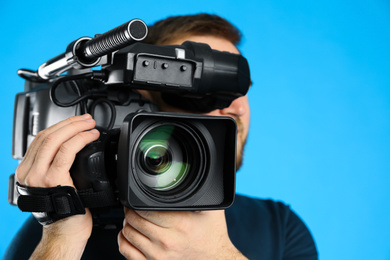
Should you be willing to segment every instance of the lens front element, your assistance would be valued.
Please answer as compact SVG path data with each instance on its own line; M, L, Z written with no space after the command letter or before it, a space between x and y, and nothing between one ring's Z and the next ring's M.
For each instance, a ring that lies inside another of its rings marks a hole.
M148 129L139 141L136 151L136 163L138 166L137 174L140 182L148 189L152 191L171 191L183 188L190 184L189 178L190 172L194 172L195 163L199 161L199 154L201 153L198 142L191 133L179 125L173 124L159 124Z
M145 169L151 173L149 174L156 175L162 174L168 170L172 163L172 157L171 153L168 148L164 146L159 144L155 144L151 143L151 147L144 153L144 159L143 161Z

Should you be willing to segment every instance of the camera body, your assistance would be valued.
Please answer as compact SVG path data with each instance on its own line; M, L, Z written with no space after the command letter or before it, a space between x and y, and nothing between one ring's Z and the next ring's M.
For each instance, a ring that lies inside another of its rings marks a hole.
M233 118L205 116L200 113L227 107L236 98L246 94L250 84L249 69L246 59L240 55L213 50L206 44L186 42L181 45L157 46L140 43L121 44L118 50L111 48L92 57L86 57L96 40L84 37L69 44L66 52L41 65L37 72L22 70L19 74L26 79L25 91L16 95L14 115L12 156L17 159L22 159L28 147L38 132L66 118L88 112L93 116L101 133L100 139L88 145L78 154L70 171L77 191L90 190L94 193L105 192L110 193L114 199L107 204L97 201L86 207L99 208L123 205L134 209L151 210L191 210L222 209L231 205L234 199L235 187L236 126ZM137 89L161 92L162 99L169 105L194 113L174 113L158 111L157 107L138 93ZM10 189L9 201L15 205L18 195L12 182ZM105 38L111 31L98 37ZM65 59L68 65L61 65Z
M83 190L92 189L97 192L114 190L122 205L130 208L144 210L199 210L227 208L233 202L235 187L235 158L236 140L235 136L236 126L232 118L206 116L186 114L155 112L138 112L129 114L124 120L120 130L116 129L108 132L103 132L100 139L79 152L71 169L71 175L77 189Z

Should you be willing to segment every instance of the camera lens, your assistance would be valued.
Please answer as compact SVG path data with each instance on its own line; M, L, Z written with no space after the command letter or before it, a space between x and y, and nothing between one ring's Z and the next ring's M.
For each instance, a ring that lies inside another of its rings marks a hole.
M136 175L142 189L153 196L161 197L172 196L176 197L183 192L185 193L190 190L194 182L202 173L203 161L201 158L205 154L197 134L186 126L174 123L158 123L147 128L140 137L139 141L136 145L135 156Z
M143 162L146 169L149 173L156 175L162 174L168 170L171 165L172 161L171 156L172 158L171 153L168 148L160 144L155 144L154 146L152 142L152 145L144 154L144 158Z
M196 188L198 183L202 178L205 168L205 150L204 145L196 130L190 126L175 122L164 121L154 123L145 128L139 136L139 138L135 145L133 161L135 177L136 182L143 191L154 199L163 201L168 200L170 201L179 199L188 196Z

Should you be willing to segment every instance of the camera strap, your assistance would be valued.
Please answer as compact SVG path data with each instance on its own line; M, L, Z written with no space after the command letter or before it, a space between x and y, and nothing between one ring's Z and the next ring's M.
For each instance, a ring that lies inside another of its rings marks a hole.
M112 191L105 190L96 192L91 189L77 191L73 187L67 186L60 186L49 188L31 187L23 186L16 182L16 187L19 194L17 202L18 208L24 212L31 212L40 224L47 225L64 218L79 214L86 214L85 208L94 208L99 207L112 206L118 204Z

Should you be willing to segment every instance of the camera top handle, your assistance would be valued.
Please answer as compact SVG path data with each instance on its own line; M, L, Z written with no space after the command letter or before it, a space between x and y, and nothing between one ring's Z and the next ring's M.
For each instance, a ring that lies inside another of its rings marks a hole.
M99 62L101 57L120 49L132 43L143 40L147 36L148 30L147 26L141 19L132 19L132 20L117 27L103 34L99 35L94 38L86 37L82 37L70 43L65 52L53 58L42 64L36 72L23 69L18 70L18 75L28 80L37 82L42 82L50 80L71 69L77 69L90 68L96 66Z

